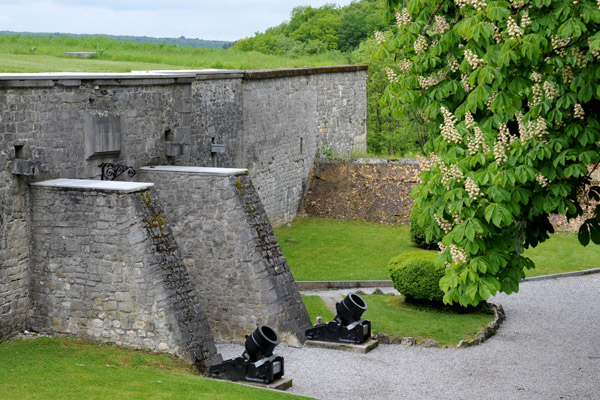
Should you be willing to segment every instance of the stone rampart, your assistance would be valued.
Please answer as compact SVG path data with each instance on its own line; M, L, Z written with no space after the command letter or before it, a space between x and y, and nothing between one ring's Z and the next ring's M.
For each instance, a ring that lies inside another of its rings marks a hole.
M73 335L98 340L109 340L119 345L175 353L194 363L203 372L206 366L221 360L208 327L194 286L191 281L159 201L150 184L85 180L58 179L32 185L32 202L31 329L45 333Z
M350 154L353 150L366 151L366 72L363 67L343 67L307 68L238 72L234 71L220 75L218 79L212 79L210 74L198 75L192 86L192 109L198 125L198 134L193 136L201 141L194 146L200 153L194 158L211 161L194 165L212 166L216 164L220 167L248 168L272 225L278 227L294 219L300 207L314 160L319 149L324 146L329 147L338 154ZM225 144L225 153L210 153L210 146L214 144Z
M278 227L294 218L299 208L316 151L325 144L339 153L366 149L366 67L355 66L255 71L166 71L98 74L84 73L0 74L0 214L0 336L26 328L29 309L30 245L29 183L58 178L83 179L99 179L101 163L114 163L138 168L147 165L192 165L248 168L271 223Z
M180 247L185 263L199 293L200 301L207 317L213 334L217 340L241 342L263 322L278 331L283 341L291 345L297 345L304 340L304 332L311 324L295 283L247 170L239 169L180 167L144 167L140 172L140 179L152 182L164 203L169 220Z

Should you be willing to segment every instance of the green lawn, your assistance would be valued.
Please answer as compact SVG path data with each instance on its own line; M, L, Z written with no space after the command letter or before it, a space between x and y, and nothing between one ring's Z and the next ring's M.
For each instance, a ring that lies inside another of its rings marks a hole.
M0 72L4 73L45 72L127 72L134 70L164 70L181 69L184 67L175 65L125 61L116 61L89 59L57 57L58 56L40 55L0 54Z
M380 280L389 279L387 265L390 259L403 252L413 248L409 240L407 226L378 225L374 223L306 218L299 218L289 225L274 231L296 281L327 280Z
M558 232L552 235L550 239L534 248L525 250L524 255L532 259L536 263L536 268L525 272L528 277L576 271L596 268L600 268L600 246L592 243L585 247L580 244L575 233Z
M455 346L462 340L469 340L474 339L477 333L493 320L493 314L484 313L480 311L465 313L459 313L449 310L443 310L413 305L405 302L403 296L379 295L361 295L369 309L361 316L371 321L372 334L381 333L389 334L390 338L397 337L415 337L419 341L428 338L434 339L442 346L448 345ZM322 316L325 322L333 320L334 315L325 305L323 301L317 296L302 296L312 322L318 316Z
M314 325L318 316L322 317L325 322L330 321L335 317L335 313L330 310L326 305L324 301L318 296L314 295L302 295L302 299L305 306L307 310L312 324Z
M152 354L140 351L133 351L82 340L62 338L40 338L28 340L14 340L0 344L0 398L5 399L197 399L253 399L257 400L270 399L299 399L304 398L283 393L258 389L232 383L208 379L194 373L189 365L172 356Z
M274 231L296 281L340 280L390 280L387 265L390 259L405 251L414 249L409 239L407 226L378 225L366 222L331 220L311 218L299 218L287 226ZM553 235L549 240L541 244L537 248L526 250L524 254L532 259L537 264L535 269L526 271L527 277L582 270L600 267L600 246L591 244L586 247L581 246L578 242L576 234L569 234L562 232Z

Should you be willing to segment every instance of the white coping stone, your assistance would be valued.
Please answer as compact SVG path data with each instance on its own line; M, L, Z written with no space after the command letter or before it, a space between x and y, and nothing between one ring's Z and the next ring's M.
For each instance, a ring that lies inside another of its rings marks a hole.
M152 183L129 182L117 181L108 181L84 179L55 179L46 181L31 183L32 186L55 188L83 189L94 190L120 191L127 192L135 192L147 189L155 185Z
M245 70L237 70L215 69L183 69L179 70L134 70L130 72L134 74L165 75L177 75L185 73L186 74L232 74L237 74L245 72Z
M223 168L205 167L183 166L150 166L148 167L142 167L141 170L164 172L175 172L192 173L208 175L228 176L244 174L248 173L248 169L234 168Z
M80 72L53 72L31 73L0 73L0 80L26 80L49 79L57 80L62 79L93 79L97 80L108 79L133 79L156 78L176 78L185 77L194 78L198 75L209 75L214 74L216 75L225 73L230 74L240 73L245 71L231 70L218 70L214 69L194 70L167 70L145 71L134 71L127 73L108 73L104 72L100 73Z

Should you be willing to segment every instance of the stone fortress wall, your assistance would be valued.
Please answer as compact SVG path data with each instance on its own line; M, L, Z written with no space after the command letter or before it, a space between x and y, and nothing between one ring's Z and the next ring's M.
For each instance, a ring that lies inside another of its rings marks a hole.
M79 179L100 179L100 163L116 163L136 168L157 165L248 168L250 177L243 177L243 187L255 188L271 223L278 227L294 218L300 205L317 150L326 144L342 155L353 150L364 151L366 146L366 67L356 66L253 71L161 71L118 74L51 73L47 74L0 74L0 240L0 337L40 322L34 309L39 303L29 289L42 272L37 266L48 263L32 240L42 227L35 224L32 216L44 214L44 207L31 183L60 178ZM57 323L56 327L65 331L79 325L64 316L47 316L44 325ZM264 246L273 245L262 257L278 259L278 245L271 243L269 233L252 239ZM280 268L280 263L262 260L268 271L255 271L259 275ZM93 324L85 329L87 336L107 335ZM63 299L52 306L68 306L75 313L78 303ZM94 234L93 228L74 227L82 238ZM49 212L59 228L62 223L62 212ZM63 242L65 251L80 242L74 239ZM286 298L286 294L269 291L265 285L265 295ZM52 246L56 239L65 235L56 234L45 241ZM297 309L295 319L303 321L302 311ZM293 302L295 286L289 286L292 293L287 299ZM271 302L270 312L276 313L281 311ZM89 317L108 325L107 318ZM215 217L212 224L227 220ZM49 290L36 287L38 293ZM73 197L73 205L81 204Z
M288 265L282 253L266 214L247 170L239 169L158 166L141 168L140 180L154 183L159 196L162 200L189 274L200 294L201 305L216 340L243 342L246 334L250 333L262 322L277 330L283 342L294 345L304 341L304 331L311 326L309 318Z
M174 353L196 365L202 372L207 364L220 361L211 333L200 305L197 291L190 278L158 197L152 189L153 184L142 183L67 179L56 179L32 184L31 198L32 210L32 241L30 295L32 312L28 327L36 331L53 334L66 334L98 340L109 340L119 345Z

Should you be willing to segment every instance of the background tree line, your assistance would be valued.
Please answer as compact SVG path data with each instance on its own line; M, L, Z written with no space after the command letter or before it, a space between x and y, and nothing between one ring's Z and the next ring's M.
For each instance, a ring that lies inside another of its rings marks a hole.
M44 37L52 36L57 37L63 37L80 38L82 39L100 37L122 42L147 43L157 43L170 44L179 46L200 47L216 49L228 49L236 42L227 41L207 40L192 38L187 38L183 36L176 38L159 38L144 36L118 35L112 35L104 34L100 35L90 34L52 33L34 32L22 32L0 31L0 36L21 36Z

